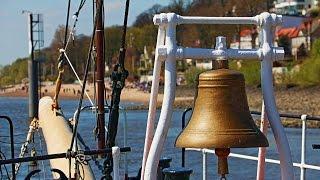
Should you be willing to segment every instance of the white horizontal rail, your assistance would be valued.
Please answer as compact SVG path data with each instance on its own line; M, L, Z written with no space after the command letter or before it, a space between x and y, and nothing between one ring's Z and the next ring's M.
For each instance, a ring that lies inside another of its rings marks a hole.
M254 161L258 161L258 157L234 153L230 153L229 156L232 157L243 159L254 160ZM293 166L296 167L310 169L315 170L319 170L320 172L320 166L312 165L309 164L293 163ZM213 154L215 154L215 151L210 149L206 149L190 148L186 148L186 150L191 151L196 151L208 153ZM266 162L274 164L280 164L280 162L279 160L271 159L265 159Z
M190 48L178 47L177 49L176 58L179 59L200 59L204 58L209 59L216 59L222 57L229 59L249 59L256 60L261 58L262 54L261 50L259 49L230 49L220 50L212 49L194 48Z
M259 16L251 17L201 17L183 16L179 16L179 24L247 24L258 25L259 23Z
M232 59L253 60L262 60L264 56L263 54L263 50L261 49L228 49L224 47L220 49L215 49L193 48L189 48L181 47L181 46L174 50L174 55L176 59L220 59L218 58L227 59ZM284 49L281 47L272 47L272 50L271 50L273 54L271 58L272 61L283 60L284 58ZM163 60L165 60L170 54L169 49L165 46L160 46L157 50L159 58Z

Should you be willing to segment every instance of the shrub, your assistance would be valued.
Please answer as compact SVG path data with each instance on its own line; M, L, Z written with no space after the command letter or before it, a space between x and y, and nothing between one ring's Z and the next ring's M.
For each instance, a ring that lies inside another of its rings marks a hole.
M237 66L237 62L235 61L229 61L230 70L231 69L233 69L239 71L244 74L245 81L247 85L255 85L253 86L259 85L261 81L260 76L260 61L243 61L241 62L241 66L239 69Z
M185 77L187 85L191 86L195 86L197 83L199 74L207 70L200 68L198 68L193 66L186 70L185 75Z
M318 85L320 84L320 57L316 58L313 58L305 60L300 67L300 71L297 72L293 74L294 81L297 81L298 84L303 86Z
M318 85L320 84L320 40L318 39L313 42L313 43L311 51L311 57L305 60L304 61L300 66L299 71L293 72L291 76L292 76L292 82L294 82L298 84L303 86Z
M311 52L311 56L312 58L316 58L320 59L320 39L318 39L313 42Z

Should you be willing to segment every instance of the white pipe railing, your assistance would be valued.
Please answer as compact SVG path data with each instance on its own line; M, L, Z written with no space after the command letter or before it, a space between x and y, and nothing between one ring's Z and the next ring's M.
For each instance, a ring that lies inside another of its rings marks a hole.
M123 134L124 138L123 136L124 143L123 141L124 147L127 147L127 128L128 130L127 122L127 118L126 109L122 108L120 108L120 112L122 113L124 118L123 127L124 131ZM128 169L127 156L127 152L124 152L124 168L125 178L123 179L127 179L128 177Z
M303 115L301 116L302 124L301 145L301 165L305 165L305 158L306 152L305 154L306 142L306 123L307 115ZM300 169L300 180L304 180L305 178L305 170L304 166L301 166Z
M143 176L147 159L151 145L153 137L154 132L154 128L156 113L157 100L158 94L160 77L161 67L162 64L158 54L159 50L158 51L159 46L164 45L165 39L165 28L161 25L158 30L157 40L157 44L155 58L153 73L154 77L153 77L151 90L148 115L146 130L145 142L143 156L141 174L142 174L141 179L143 179Z
M114 146L113 148L112 146L112 150L113 166L113 180L120 180L120 148L116 146Z
M159 25L161 24L174 23L178 25L183 24L246 24L259 25L261 20L264 18L260 15L259 15L252 17L199 17L183 16L177 15L173 13L162 13L154 16L154 24Z
M207 155L204 149L203 148L202 155L202 166L203 170L202 177L203 175L203 180L207 180Z
M173 103L175 98L176 78L176 61L174 53L177 47L176 42L176 24L168 24L166 31L166 37L165 41L168 53L166 58L165 65L165 79L164 92L161 112L157 127L150 149L147 159L145 167L144 178L146 180L155 180L157 176L157 167L159 162L163 147L169 128L173 110Z
M265 178L265 165L266 149L267 151L266 147L259 147L258 157L257 174L256 180L264 180ZM267 137L267 133L269 124L267 114L266 114L264 102L262 100L262 106L260 127L260 131Z
M157 167L161 154L163 145L167 135L171 119L173 103L175 98L176 76L176 69L175 64L177 59L194 58L231 59L258 59L262 60L261 67L262 91L267 114L274 134L280 156L281 166L281 176L283 180L292 180L294 177L290 149L286 135L280 121L279 114L275 103L275 99L273 91L272 72L272 61L281 60L285 57L283 48L277 48L273 47L273 41L274 35L273 28L282 21L282 17L274 14L263 13L254 17L190 17L180 16L173 13L154 15L154 24L159 25L159 33L163 27L166 34L164 44L157 43L162 39L157 41L155 70L153 77L153 81L152 96L150 100L149 114L153 114L155 110L154 103L156 99L157 85L159 78L157 72L159 67L158 60L165 60L165 79L163 103L157 128L151 144L149 153L147 153L149 143L145 143L144 159L146 159L146 163L141 165L144 170L141 180L156 180ZM237 50L227 49L226 45L225 38L217 38L219 47L212 49L189 48L177 47L176 40L176 26L182 24L254 24L260 26L262 30L262 47L257 50ZM154 118L151 122L153 116L148 116L147 126L152 128L147 128L146 141L150 139L150 132L152 132L154 125Z
M302 126L301 129L301 159L300 163L294 162L296 163L292 163L294 167L296 167L300 168L300 180L305 180L306 178L306 173L305 175L306 169L307 169L320 171L320 166L309 164L307 164L305 159L306 157L305 148L306 150L306 132L307 128L306 123L307 119L307 115L301 115ZM205 158L207 153L212 154L216 153L215 152L214 150L208 149L188 148L185 149L188 151L197 151L201 152L203 161L203 163L202 161L203 167L202 173L203 175L202 179L204 180L208 179L207 174L207 167L203 164L206 164L207 159ZM233 157L243 159L258 161L260 157L246 155L235 153L230 153L229 157ZM280 160L266 158L265 161L266 163L279 164L280 164Z
M273 77L272 72L273 62L274 58L272 50L274 37L275 32L273 30L279 21L276 20L278 16L267 13L263 13L260 15L264 17L261 34L262 40L263 59L261 63L261 78L262 92L267 114L270 125L273 132L277 147L280 157L281 178L284 180L293 180L294 176L291 155L290 147L283 127L281 123L279 114L276 105L273 86Z

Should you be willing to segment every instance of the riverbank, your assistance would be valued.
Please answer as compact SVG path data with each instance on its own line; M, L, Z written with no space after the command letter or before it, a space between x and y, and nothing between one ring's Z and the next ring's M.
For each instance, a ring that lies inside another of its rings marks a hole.
M311 115L320 115L320 86L315 86L311 87L294 87L290 88L282 87L276 87L275 90L276 102L280 113L306 114ZM133 102L137 102L143 104L139 106L131 107L129 109L148 109L148 105L150 96L148 92L141 91L135 88L125 88L122 93L121 98L122 101ZM195 88L186 86L177 86L176 97L174 107L181 109L192 107L195 93ZM247 87L246 90L250 110L261 111L261 105L262 99L261 92L261 88L251 87ZM81 91L80 86L75 84L64 84L62 86L59 98L64 99L78 99ZM27 91L21 88L15 87L16 88L8 89L4 92L0 92L0 96L23 97L27 97L28 95ZM49 96L53 97L55 90L54 85L49 85L42 88L42 96ZM301 121L283 120L287 127L297 127L301 125ZM94 96L93 85L89 83L87 92L92 99ZM163 89L160 88L157 107L161 107L161 104L163 96ZM320 127L320 123L312 121L308 122L308 126L313 127ZM107 87L107 94L111 94L111 89Z

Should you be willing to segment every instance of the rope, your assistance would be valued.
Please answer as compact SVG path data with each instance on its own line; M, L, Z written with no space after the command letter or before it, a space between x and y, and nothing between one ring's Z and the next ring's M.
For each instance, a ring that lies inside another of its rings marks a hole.
M64 72L64 67L63 69L62 61L60 61L58 67L59 73L56 81L56 85L55 94L53 100L52 109L60 109L58 101L59 94L61 89L62 80L62 76ZM62 55L61 53L60 58Z
M62 81L62 76L64 72L64 68L63 67L65 59L65 52L67 49L70 41L72 37L74 40L74 33L78 20L79 14L84 5L86 1L87 0L81 0L78 9L74 15L74 21L73 26L70 32L69 36L67 35L68 29L69 16L70 6L70 0L69 0L68 4L67 21L66 20L65 37L64 46L63 50L59 49L60 53L58 66L59 73L56 82L56 87L55 96L54 94L52 109L60 109L58 101L58 97L60 92ZM90 101L92 104L91 98Z
M64 56L65 56L67 61L71 68L79 83L82 88L83 84L77 73L74 68L69 58L63 49ZM93 107L94 104L89 95L85 90L85 94Z

